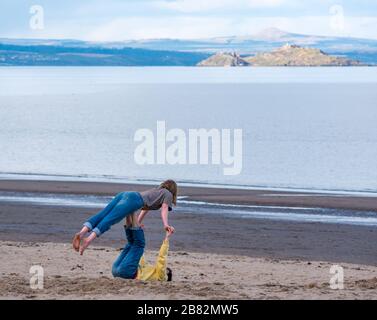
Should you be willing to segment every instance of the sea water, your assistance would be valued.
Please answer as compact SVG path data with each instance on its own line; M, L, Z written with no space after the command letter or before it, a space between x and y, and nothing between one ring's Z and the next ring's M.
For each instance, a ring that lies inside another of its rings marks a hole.
M238 68L144 67L2 67L0 71L0 174L4 177L23 175L68 177L72 179L85 178L116 180L154 181L169 178L188 183L268 188L377 192L377 68L367 67L333 68ZM145 128L155 131L157 121L165 121L167 129L180 129L186 132L191 129L242 129L242 169L239 175L225 176L221 166L212 164L158 165L141 165L135 162L134 155L137 144L134 140L135 131Z

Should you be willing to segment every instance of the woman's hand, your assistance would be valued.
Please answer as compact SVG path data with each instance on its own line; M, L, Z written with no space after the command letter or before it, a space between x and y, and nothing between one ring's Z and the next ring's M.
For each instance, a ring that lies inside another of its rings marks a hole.
M165 231L166 231L171 234L173 234L175 232L175 228L174 227L169 225L165 225L164 227Z
M165 240L168 241L170 237L170 236L174 233L170 231L166 231L166 233Z

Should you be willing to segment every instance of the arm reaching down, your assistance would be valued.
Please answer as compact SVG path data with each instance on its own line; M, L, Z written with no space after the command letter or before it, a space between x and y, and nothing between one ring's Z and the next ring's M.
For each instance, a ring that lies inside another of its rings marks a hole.
M165 280L166 275L167 261L167 257L169 249L169 239L172 234L172 232L167 230L166 235L166 236L160 248L158 257L156 263L156 269L158 276L159 280L163 281L164 280Z
M174 233L175 229L171 226L169 225L168 220L168 214L169 208L168 204L164 203L163 203L161 207L161 215L165 231L170 231L168 232Z

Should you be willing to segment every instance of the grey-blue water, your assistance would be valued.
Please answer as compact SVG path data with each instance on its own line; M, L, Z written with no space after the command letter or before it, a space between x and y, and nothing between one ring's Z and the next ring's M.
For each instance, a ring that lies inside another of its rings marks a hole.
M185 182L236 185L273 188L291 188L325 190L377 191L377 68L138 68L22 68L0 68L0 173L53 175L101 177L128 180L157 180L169 177ZM190 129L200 128L243 129L243 158L241 174L234 176L224 176L221 165L138 165L134 160L135 141L134 134L137 129L148 128L155 131L157 120L165 120L167 129L180 128L186 132Z

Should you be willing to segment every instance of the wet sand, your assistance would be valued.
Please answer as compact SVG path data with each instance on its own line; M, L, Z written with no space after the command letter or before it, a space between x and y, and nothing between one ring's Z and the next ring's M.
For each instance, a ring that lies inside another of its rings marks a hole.
M0 241L1 261L0 296L22 298L68 297L111 298L149 297L154 298L279 298L283 299L298 298L365 298L376 299L377 228L373 227L334 224L286 222L260 219L217 216L212 214L172 213L169 219L177 231L171 241L170 260L177 274L175 283L138 285L133 282L119 282L110 276L111 265L125 241L121 224L114 226L111 230L98 239L85 258L81 259L69 248L72 235L78 230L85 219L97 211L92 209L0 202ZM304 197L291 195L286 197L281 197L282 192L210 189L204 188L181 188L180 195L188 196L190 200L230 203L327 207L349 209L349 203L360 210L377 210L376 198L321 196ZM144 190L151 186L100 183L31 181L0 181L0 190L6 191L112 195L122 190ZM50 271L47 276L49 285L47 290L37 294L30 291L25 281L30 264L42 260ZM148 250L155 250L159 247L163 234L161 220L158 212L151 212L144 222ZM329 268L334 262L346 267L345 278L349 283L348 291L335 291L328 288ZM168 287L173 291L166 293Z
M377 266L377 228L373 227L316 223L297 223L257 219L248 219L200 214L181 213L171 213L169 221L177 230L171 245L172 250L185 250L195 252L205 252L223 254L235 254L253 257L265 257L287 259L300 259L319 260L368 264ZM92 209L23 204L0 204L0 240L4 241L45 242L54 242L69 243L73 235L81 226L86 219L97 211ZM158 247L163 230L159 212L151 212L145 221L145 231L148 248L154 249ZM94 244L109 246L116 248L122 247L125 242L122 224L120 223L98 239Z
M187 196L189 200L194 200L221 203L230 203L246 205L269 205L284 206L307 207L314 207L361 210L377 210L377 197L351 196L343 196L327 194L279 191L263 190L242 190L218 188L190 187L179 187L179 196ZM29 192L64 193L77 194L108 195L113 195L121 191L142 191L152 187L148 185L118 183L88 182L42 181L20 180L0 180L0 191Z

